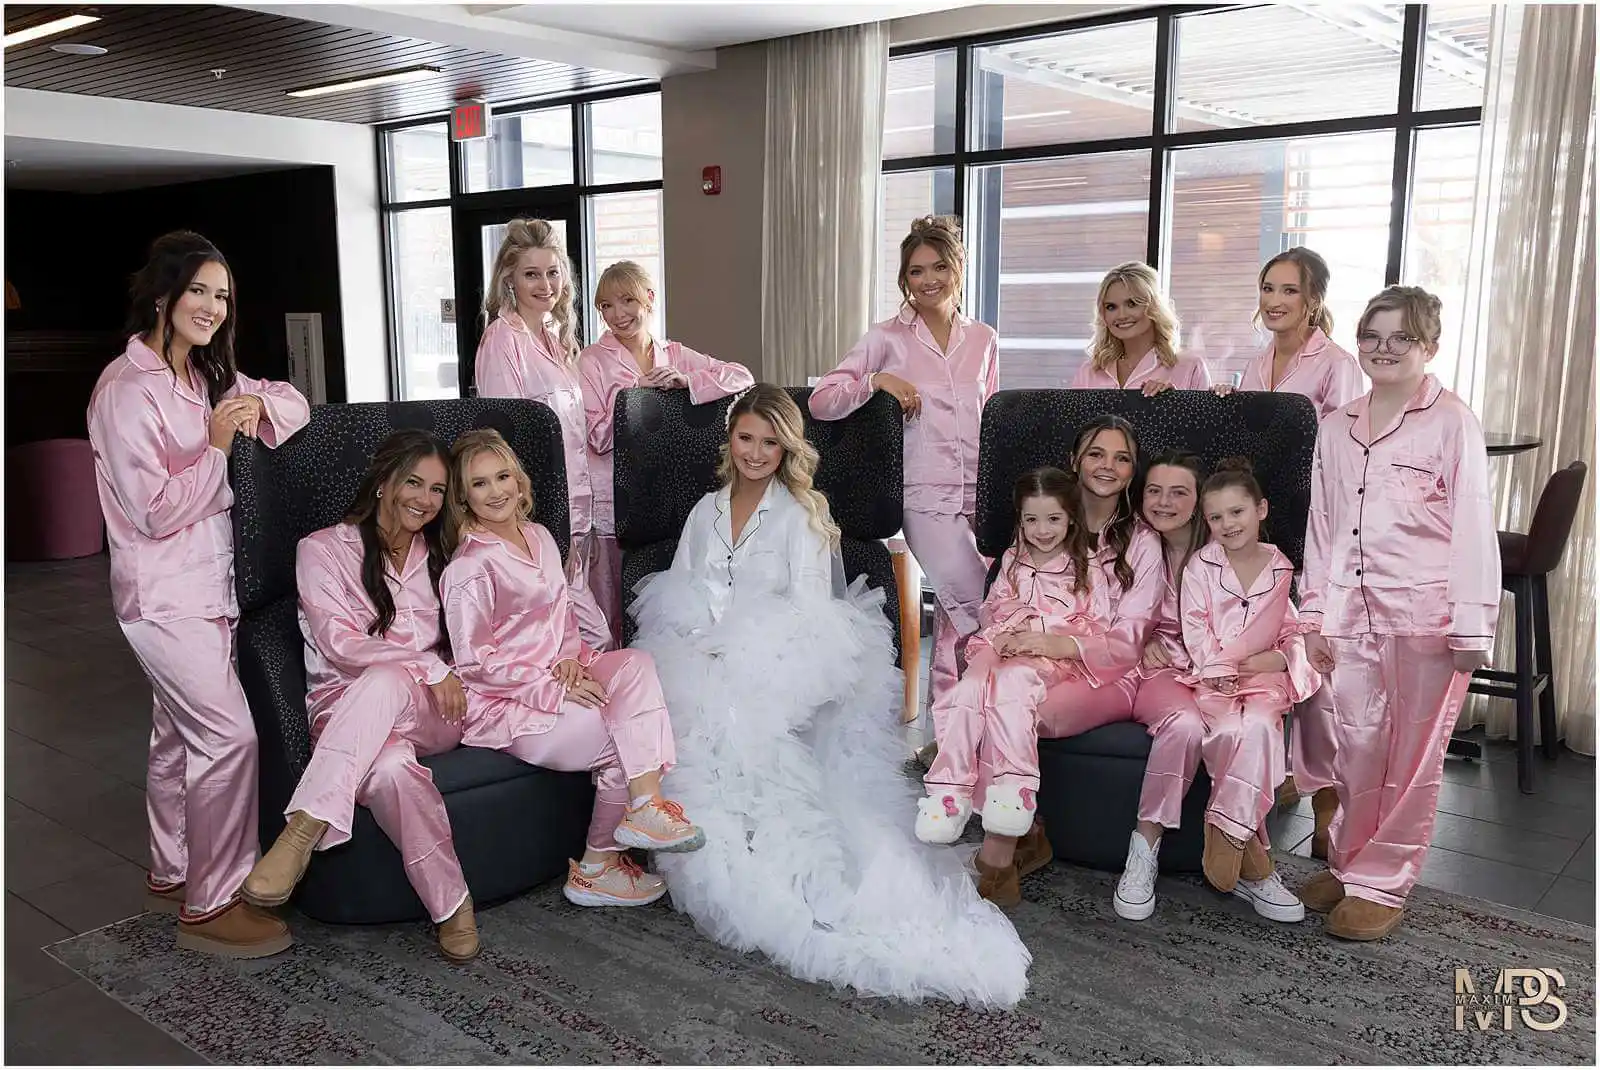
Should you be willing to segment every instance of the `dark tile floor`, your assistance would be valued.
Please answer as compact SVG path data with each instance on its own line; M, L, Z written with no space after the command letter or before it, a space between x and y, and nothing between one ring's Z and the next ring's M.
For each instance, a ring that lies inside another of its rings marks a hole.
M48 565L6 566L5 689L5 1060L9 1063L194 1063L198 1055L124 1008L45 955L40 947L138 913L148 849L143 796L150 694L110 612L105 557ZM1593 760L1565 752L1556 763L1540 762L1536 795L1523 796L1516 789L1514 751L1503 743L1490 743L1483 763L1448 762L1435 841L1422 880L1434 887L1593 924L1595 912L1595 792ZM1311 827L1308 800L1297 811L1274 817L1274 839L1307 854Z

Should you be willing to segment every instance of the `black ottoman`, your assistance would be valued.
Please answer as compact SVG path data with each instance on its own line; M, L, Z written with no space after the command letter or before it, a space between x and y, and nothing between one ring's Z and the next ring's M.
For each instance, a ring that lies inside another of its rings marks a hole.
M1120 722L1064 739L1040 739L1038 747L1041 777L1038 805L1057 859L1120 872L1127 857L1130 837L1136 827L1138 803L1151 740L1143 726L1133 722ZM1203 820L1212 785L1202 765L1185 799L1180 828L1165 833L1159 855L1161 872L1194 872L1200 869L1203 846Z

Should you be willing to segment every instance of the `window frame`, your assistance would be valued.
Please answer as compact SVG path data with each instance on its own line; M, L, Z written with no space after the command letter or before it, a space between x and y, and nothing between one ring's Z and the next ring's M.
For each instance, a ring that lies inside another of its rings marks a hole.
M640 82L622 86L520 101L503 105L491 104L494 119L566 106L572 126L573 182L467 193L465 178L466 143L448 142L449 196L420 200L392 200L389 195L390 133L444 123L448 139L449 113L431 113L375 126L381 244L385 267L385 315L388 391L391 400L401 399L405 383L401 345L398 271L391 231L396 214L417 209L447 207L451 210L453 271L456 282L458 348L463 350L461 368L468 368L466 349L477 344L470 331L461 329L475 313L462 307L463 268L479 269L463 262L457 231L464 215L493 211L515 212L531 201L569 200L579 204L581 218L575 222L580 237L592 230L591 198L599 195L664 190L664 177L629 182L593 183L592 134L589 105L603 101L662 94L660 82ZM588 252L587 245L570 251L580 272ZM579 307L585 325L589 319L586 308Z
M1385 276L1388 286L1399 282L1402 276L1417 134L1424 130L1482 124L1481 106L1419 110L1427 4L1406 4L1403 15L1398 94L1394 111L1381 114L1212 130L1176 132L1170 129L1176 88L1179 19L1239 9L1239 4L1191 4L1124 10L1015 29L905 44L890 49L890 60L953 49L955 53L955 151L881 160L880 174L953 167L956 214L966 227L972 169L986 165L1033 162L1112 152L1148 151L1151 155L1145 261L1167 278L1165 237L1172 208L1170 198L1172 155L1176 150L1331 134L1391 131L1395 139L1391 212ZM1146 136L1083 140L984 150L973 149L969 120L973 94L972 76L974 48L1029 40L1065 33L1151 20L1157 24L1151 132ZM992 265L979 264L977 285L968 284L976 299L975 317L995 327L998 319L998 276Z

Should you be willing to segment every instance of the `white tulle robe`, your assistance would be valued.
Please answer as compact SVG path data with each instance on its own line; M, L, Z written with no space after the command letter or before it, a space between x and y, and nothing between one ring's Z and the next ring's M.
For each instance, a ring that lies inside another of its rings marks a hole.
M706 832L706 847L694 853L655 856L675 906L712 939L741 951L760 950L800 979L851 987L861 993L917 1000L933 996L980 1006L1012 1007L1026 993L1030 954L1003 913L979 896L959 850L923 846L912 835L919 786L901 773L908 752L897 725L903 690L881 594L858 581L846 590L837 554L811 526L805 509L775 479L736 543L732 538L728 489L705 496L689 517L671 569L641 581L632 611L640 626L635 645L652 653L668 700L679 756L665 789Z

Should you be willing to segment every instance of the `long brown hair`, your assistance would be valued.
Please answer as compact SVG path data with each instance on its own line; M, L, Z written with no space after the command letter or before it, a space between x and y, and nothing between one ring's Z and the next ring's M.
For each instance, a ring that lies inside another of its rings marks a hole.
M1279 263L1291 263L1297 268L1307 309L1309 325L1331 336L1333 328L1333 317L1326 304L1327 293L1331 279L1331 272L1326 262L1320 255L1305 247L1293 247L1270 258L1263 265L1258 275L1258 295L1271 268ZM1259 305L1252 321L1260 322Z
M913 305L908 280L911 256L923 245L928 245L951 270L954 305L959 309L963 290L966 254L962 240L961 222L954 216L929 216L914 219L908 233L900 244L900 257L897 283L905 304Z
M1073 592L1081 593L1089 590L1089 534L1085 521L1078 479L1072 474L1052 465L1026 472L1014 485L1013 501L1017 524L1013 540L1013 558L1007 577L1015 587L1016 574L1025 551L1022 518L1024 503L1031 497L1048 497L1058 502L1068 517L1068 528L1063 545L1073 568Z
M228 275L227 311L207 345L190 347L188 363L202 378L210 404L215 407L235 382L237 373L234 350L237 298L231 270L221 252L201 234L181 229L161 236L152 243L146 264L131 278L127 334L146 337L162 326L157 354L171 366L170 350L175 337L172 312L205 263L217 263Z
M1133 583L1133 570L1127 559L1127 552L1138 517L1138 510L1131 505L1131 487L1124 490L1124 509L1121 505L1093 543L1096 548L1102 543L1110 546L1115 554L1114 574L1125 592ZM1078 470L1078 460L1084 450L1100 432L1114 430L1124 435L1137 474L1139 451L1137 436L1132 425L1125 418L1107 412L1090 421L1080 432L1075 441L1071 461L1071 470L1076 474Z
M450 456L444 444L431 433L418 429L402 429L391 434L376 449L356 493L356 497L343 522L359 528L363 545L362 585L376 609L376 616L366 629L369 635L383 637L395 621L396 608L385 574L385 552L377 521L381 491L395 486L423 460L431 456L439 459L449 474ZM447 561L442 532L445 510L422 529L428 552L428 570L433 591L437 598L439 581ZM448 651L448 640L442 604L439 611L440 651ZM446 500L450 496L447 483Z

